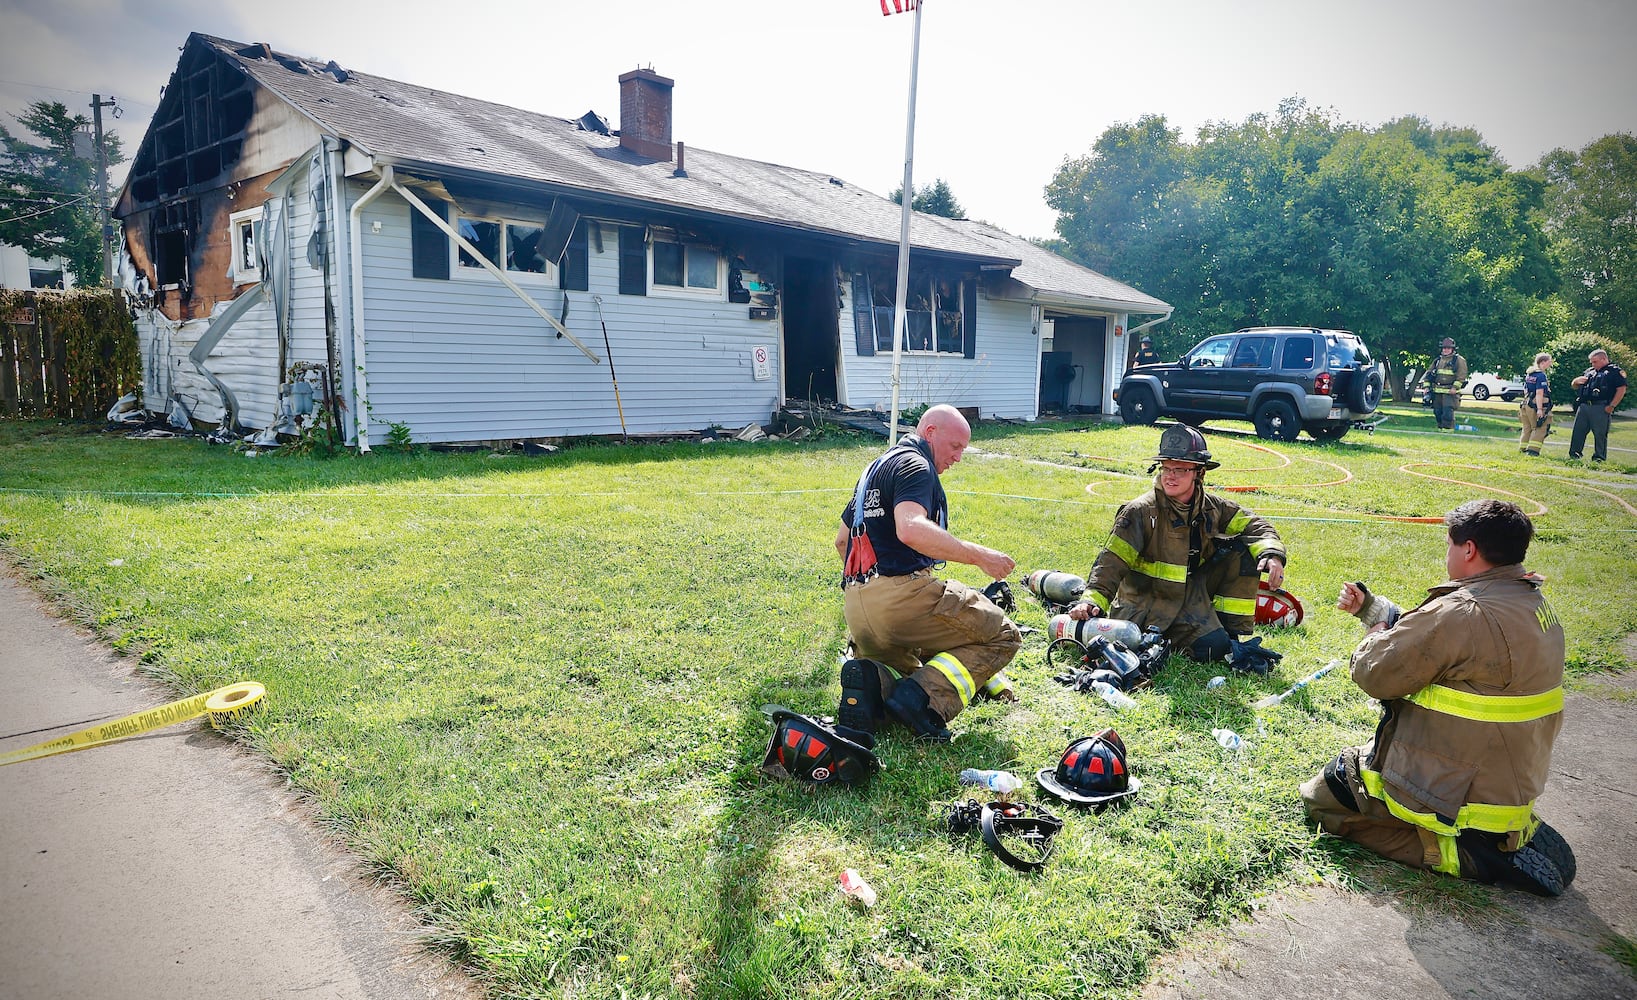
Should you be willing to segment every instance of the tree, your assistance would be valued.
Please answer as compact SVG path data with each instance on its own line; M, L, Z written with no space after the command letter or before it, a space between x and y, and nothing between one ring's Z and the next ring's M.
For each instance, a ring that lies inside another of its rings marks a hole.
M103 276L102 215L98 205L97 166L93 149L83 156L76 152L75 135L84 134L91 124L85 115L71 115L63 103L38 101L31 104L16 120L42 142L37 145L0 126L0 241L21 247L34 257L48 258L61 255L80 284L99 284ZM123 161L120 138L110 131L104 133L104 148L110 166Z
M966 219L965 212L954 196L950 187L944 179L939 178L929 187L924 187L917 191L911 201L911 210L953 219ZM902 184L888 196L896 204L902 204Z
M1562 263L1564 296L1579 310L1581 326L1604 331L1630 345L1637 346L1637 135L1622 133L1601 137L1576 154L1560 149L1546 155L1541 164L1547 185L1547 210L1553 247Z

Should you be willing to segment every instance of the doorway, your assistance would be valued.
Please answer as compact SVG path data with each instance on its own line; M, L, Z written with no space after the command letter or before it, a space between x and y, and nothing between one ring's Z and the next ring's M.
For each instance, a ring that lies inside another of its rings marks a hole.
M837 365L839 353L839 331L834 266L830 261L811 258L788 257L784 265L785 288L783 296L784 364L784 390L787 396L806 400L835 402L837 394Z
M1106 380L1105 373L1106 341L1108 318L1104 316L1054 316L1054 337L1050 354L1054 359L1054 372L1042 371L1042 377L1072 372L1072 377L1063 380L1057 392L1066 410L1078 413L1101 413Z

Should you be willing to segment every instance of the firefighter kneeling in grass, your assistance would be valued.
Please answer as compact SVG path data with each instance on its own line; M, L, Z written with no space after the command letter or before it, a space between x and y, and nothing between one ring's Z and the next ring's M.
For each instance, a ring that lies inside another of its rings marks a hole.
M1422 605L1406 613L1360 584L1344 584L1337 606L1359 617L1370 630L1350 660L1353 681L1382 703L1382 717L1372 742L1347 749L1300 789L1309 815L1328 831L1400 863L1488 883L1500 883L1544 896L1560 896L1575 876L1575 858L1560 834L1534 816L1533 803L1544 788L1563 704L1564 633L1541 591L1543 580L1522 567L1534 527L1517 504L1479 499L1462 505L1446 516L1448 579Z
M1158 626L1177 651L1203 662L1231 657L1235 666L1265 674L1276 654L1260 649L1259 640L1239 641L1254 630L1259 574L1267 572L1271 590L1283 586L1286 551L1273 525L1231 500L1205 492L1204 473L1217 467L1199 430L1180 423L1165 430L1149 471L1158 473L1153 490L1123 505L1090 574L1084 600L1069 610L1075 621L1105 615L1134 622L1140 627Z
M978 695L1015 700L1001 671L1021 647L1022 634L999 607L977 590L932 574L946 560L974 565L994 579L1003 580L1016 566L1007 554L960 539L948 531L948 505L938 476L960 460L972 434L968 422L954 407L939 404L924 412L913 435L907 435L865 470L844 513L835 544L844 561L844 612L855 655L841 669L842 696L836 719L843 726L874 733L889 715L924 739L949 741L948 723Z

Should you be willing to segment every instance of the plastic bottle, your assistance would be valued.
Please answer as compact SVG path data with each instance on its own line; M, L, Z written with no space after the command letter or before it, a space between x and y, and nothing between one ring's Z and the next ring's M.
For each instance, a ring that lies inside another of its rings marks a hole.
M1244 742L1239 735L1230 729L1211 729L1211 734L1224 749L1233 750L1239 750L1244 746Z
M1092 689L1102 697L1104 701L1117 711L1133 708L1137 705L1136 701L1106 681L1099 680L1092 683Z
M1226 676L1219 675L1211 678L1206 685L1207 689L1213 690L1224 687L1226 683Z
M1455 429L1456 431L1474 432L1476 429L1474 425L1466 424L1456 424Z
M874 889L862 877L855 869L845 869L839 880L839 888L843 895L856 900L866 908L873 907L877 901L877 895Z
M1134 622L1104 617L1096 617L1080 621L1073 620L1066 613L1053 616L1049 625L1049 636L1053 639L1070 639L1088 646L1093 638L1101 636L1117 641L1128 647L1137 647L1143 643L1143 632Z
M1004 797L1012 794L1022 787L1021 779L1014 773L1002 770L982 770L968 767L960 773L960 783L984 787Z

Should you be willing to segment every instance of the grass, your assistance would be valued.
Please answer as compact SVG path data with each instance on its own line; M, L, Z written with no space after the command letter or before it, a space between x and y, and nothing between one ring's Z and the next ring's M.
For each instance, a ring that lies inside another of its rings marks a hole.
M1259 485L1241 499L1276 521L1293 552L1288 585L1308 606L1306 623L1265 639L1286 657L1275 677L1204 687L1216 670L1175 658L1132 712L1112 718L1101 702L1051 683L1038 633L1010 669L1024 702L968 709L949 747L883 739L884 772L865 791L820 793L761 777L764 702L828 714L837 700L836 655L844 640L832 541L840 507L878 443L834 438L811 444L580 446L543 458L415 453L333 458L246 456L191 440L137 441L44 423L0 424L0 548L64 606L184 693L249 678L268 685L269 705L236 734L273 760L366 861L417 905L433 936L503 997L1035 997L1124 995L1143 979L1152 957L1197 922L1236 913L1258 894L1298 879L1380 882L1349 849L1307 827L1294 789L1340 747L1367 738L1376 712L1340 670L1270 711L1247 706L1353 647L1358 625L1329 606L1342 580L1362 579L1404 604L1441 578L1442 529L1370 516L1439 514L1482 490L1413 476L1401 466L1524 494L1548 505L1529 564L1549 577L1576 675L1625 665L1620 641L1637 627L1637 601L1609 582L1629 579L1631 477L1518 454L1500 403L1460 411L1495 437L1433 435L1425 412L1398 406L1381 430L1328 445L1259 443L1210 432L1219 459L1212 486ZM1023 571L1089 568L1118 503L1145 489L1157 429L1064 424L979 428L975 452L946 476L957 532L1012 553ZM1070 815L1052 863L1037 877L1019 877L971 839L951 840L942 824L961 767L1047 768L1069 737L1117 723L1145 789L1127 809ZM873 911L845 905L835 886L844 867L858 868L882 896ZM1225 753L1208 733L1225 725L1251 741L1246 751ZM1320 490L1290 485L1339 475L1322 462L1352 470L1353 482ZM1615 447L1637 447L1637 421L1618 421ZM1024 604L1019 619L1040 627L1040 609ZM956 565L951 574L978 585L977 570Z

